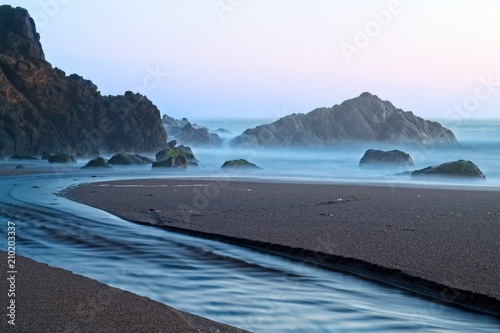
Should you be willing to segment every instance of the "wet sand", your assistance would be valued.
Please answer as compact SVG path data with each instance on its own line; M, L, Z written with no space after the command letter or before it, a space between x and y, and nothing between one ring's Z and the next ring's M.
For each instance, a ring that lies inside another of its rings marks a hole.
M371 186L290 184L229 181L225 179L213 180L188 180L153 179L95 183L73 189L68 195L73 200L102 209L128 220L201 236L213 238L297 258L380 281L463 306L500 315L500 191L469 189L452 190L433 188L414 188Z
M7 279L7 253L0 250L1 270L1 290L2 318L0 326L0 332L69 332L108 333L141 332L145 333L162 332L175 332L210 333L214 332L241 333L245 331L177 310L161 303L101 283L65 270L48 266L20 256L16 256L15 305L15 327L8 324L7 307L11 298L7 294L11 284Z

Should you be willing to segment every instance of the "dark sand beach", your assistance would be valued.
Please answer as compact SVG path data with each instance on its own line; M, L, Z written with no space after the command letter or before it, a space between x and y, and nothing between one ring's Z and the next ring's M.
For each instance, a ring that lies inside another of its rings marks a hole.
M8 302L7 293L10 282L6 279L7 254L0 250L2 290L0 299L4 312L0 327L0 332L23 332L27 333L42 332L87 332L92 333L101 332L106 333L141 332L145 333L160 332L191 332L195 333L204 332L208 333L221 332L235 333L244 331L200 317L180 311L145 297L138 296L129 292L107 286L94 280L78 275L62 269L51 267L20 256L16 256L16 265L17 269L15 302L16 306L15 321L15 327L8 324L5 315Z
M500 315L500 267L499 263L500 243L500 192L470 188L454 189L336 185L263 183L220 180L189 180L153 179L95 183L73 189L68 195L73 200L105 210L128 220L235 243L283 255L296 257L391 284L459 305Z

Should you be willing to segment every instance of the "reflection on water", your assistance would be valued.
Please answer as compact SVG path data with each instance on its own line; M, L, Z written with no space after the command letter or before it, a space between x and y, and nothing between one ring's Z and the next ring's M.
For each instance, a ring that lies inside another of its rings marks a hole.
M71 185L101 179L136 178L151 176L144 169L139 171L91 173L83 172L55 175L13 177L0 179L0 206L2 219L16 222L19 254L90 277L111 285L166 303L182 310L257 332L492 332L500 328L497 318L445 306L439 302L422 299L406 292L298 262L215 241L191 237L124 221L110 214L72 202L53 194ZM90 178L93 174L104 178Z

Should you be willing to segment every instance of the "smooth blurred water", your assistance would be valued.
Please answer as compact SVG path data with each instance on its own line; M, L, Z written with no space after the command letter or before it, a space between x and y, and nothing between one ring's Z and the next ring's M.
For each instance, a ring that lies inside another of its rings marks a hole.
M310 265L232 245L170 232L162 229L127 222L105 212L73 202L55 194L69 186L94 181L152 177L179 177L179 174L152 173L146 168L135 168L112 172L82 171L73 167L74 171L64 173L0 178L0 218L6 226L8 220L16 223L17 253L48 264L68 269L103 282L165 303L182 310L257 332L498 332L500 325L498 318L446 306L440 302L421 298L404 291ZM5 239L6 227L0 229L0 238ZM1 242L3 251L5 242Z
M439 302L426 300L403 291L294 261L214 241L190 237L155 228L129 223L104 212L72 202L54 194L67 187L84 182L130 178L181 177L222 177L293 182L392 184L463 186L479 186L495 190L500 190L500 121L442 122L455 132L460 143L458 148L432 148L398 147L380 144L360 144L347 147L276 149L232 149L226 146L219 148L192 148L201 165L183 172L152 171L150 166L115 167L112 171L103 172L78 170L86 161L70 167L65 166L56 174L0 178L0 220L16 222L19 254L90 277L111 285L137 293L202 316L258 332L499 332L500 324L497 318L445 306ZM487 176L487 181L449 180L417 180L393 174L406 170L360 169L358 164L366 149L391 149L400 148L411 154L418 168L459 159L471 160L479 166ZM222 135L226 141L250 127L262 124L261 120L196 121L212 129L225 128L233 133ZM264 169L254 172L228 173L219 169L225 160L245 158ZM47 167L47 161L21 162L28 168ZM4 162L3 168L13 168L20 162ZM6 228L0 228L0 237L5 238Z
M492 120L469 120L461 122L438 120L446 127L454 132L461 146L455 147L425 147L394 145L379 143L362 143L345 146L337 146L317 148L291 148L271 149L267 148L245 149L232 148L228 147L227 142L248 127L254 127L258 124L268 123L273 120L265 119L252 121L246 120L200 120L196 122L211 129L226 128L233 134L222 136L226 144L221 148L194 148L195 154L202 163L200 172L216 172L226 160L244 158L265 169L256 176L266 178L299 181L382 183L391 182L416 184L429 183L455 184L494 187L500 186L500 119ZM398 173L440 164L461 159L470 160L476 164L488 178L485 182L471 182L466 180L440 179L429 180L413 179L409 176L394 176ZM359 161L367 149L380 149L385 150L400 149L410 154L415 162L415 167L411 169L401 168L397 169L383 168L359 169Z

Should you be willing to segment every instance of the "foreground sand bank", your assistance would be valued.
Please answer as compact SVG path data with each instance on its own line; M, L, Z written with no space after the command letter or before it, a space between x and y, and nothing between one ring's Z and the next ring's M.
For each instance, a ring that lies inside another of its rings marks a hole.
M1 269L1 302L3 310L0 332L93 332L113 333L136 332L150 333L155 332L189 332L196 333L203 332L208 333L217 332L240 333L245 331L211 321L194 315L179 311L156 301L105 285L96 281L70 272L62 269L51 267L20 256L16 256L15 306L15 327L7 323L7 311L9 283L6 276L7 268L7 254L0 250Z
M461 190L335 185L285 184L196 180L153 179L95 183L73 189L69 195L73 200L106 210L128 220L215 238L307 259L311 261L384 281L447 301L493 313L500 314L500 266L498 262L500 248L500 191Z

